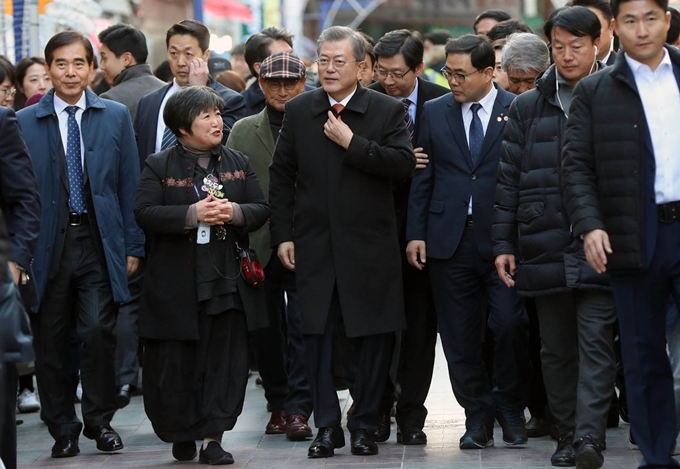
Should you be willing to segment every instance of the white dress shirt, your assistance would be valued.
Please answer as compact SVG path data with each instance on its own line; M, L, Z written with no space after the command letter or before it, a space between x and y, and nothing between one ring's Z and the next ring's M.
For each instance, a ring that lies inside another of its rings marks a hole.
M487 95L478 102L481 106L477 113L482 124L484 134L485 136L487 130L493 108L498 92L495 86L492 85L491 89ZM471 109L473 102L468 102L461 105L462 116L465 130L466 139L469 147L469 133L473 115ZM468 215L472 215L472 197L470 197L468 209Z
M651 138L656 166L655 179L655 197L657 205L680 200L680 134L677 121L680 114L680 93L668 52L664 48L664 56L656 70L652 71L650 67L631 58L625 53L625 57L633 73L644 110L647 123Z
M161 104L159 111L156 133L156 137L155 150L156 153L160 151L165 130L166 126L163 117L164 109L169 98L177 92L181 90L181 88L173 78L173 84L165 95Z
M65 109L71 105L59 98L55 92L53 100L54 109L58 119L60 134L65 157L67 154L68 122L69 113ZM75 116L79 129L80 136L81 164L84 172L85 169L84 156L85 149L82 134L81 122L83 113L86 107L86 96L84 91L75 106L78 106Z
M357 88L355 86L355 89L346 97L341 101L339 102L334 99L333 99L329 94L328 97L331 107L336 104L340 104L344 107L347 107L346 106L356 92Z

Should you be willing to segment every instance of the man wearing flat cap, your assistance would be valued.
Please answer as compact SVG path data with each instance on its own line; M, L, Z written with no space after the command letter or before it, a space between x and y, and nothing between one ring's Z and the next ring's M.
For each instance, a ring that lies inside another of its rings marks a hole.
M266 429L266 433L286 433L289 440L302 440L313 435L307 421L312 411L311 395L306 375L302 345L301 314L298 306L295 273L285 268L270 246L269 226L265 226L251 235L251 246L255 248L265 269L266 280L265 287L270 328L255 331L252 335L252 345L263 382L266 397L273 410L271 419ZM287 52L280 52L266 58L261 64L259 82L266 99L266 107L259 113L236 122L227 142L227 146L248 156L267 198L269 187L269 167L283 119L285 104L304 91L306 67L299 58ZM287 340L284 340L281 317L286 317L286 328ZM288 375L286 371L284 356L288 363ZM283 302L286 293L287 303Z

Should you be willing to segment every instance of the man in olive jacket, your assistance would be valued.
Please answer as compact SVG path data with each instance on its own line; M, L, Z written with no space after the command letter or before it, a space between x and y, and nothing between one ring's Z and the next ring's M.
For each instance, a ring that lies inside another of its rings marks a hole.
M250 235L251 243L265 268L266 280L264 284L270 326L251 333L251 344L262 380L266 399L274 411L266 428L267 434L286 433L289 440L297 440L312 436L307 421L313 409L304 363L304 352L302 344L301 318L295 281L295 273L285 268L276 254L272 255L270 243L269 227L266 225ZM286 102L303 92L306 83L305 66L299 58L287 52L279 52L264 59L259 68L259 81L255 86L261 87L266 99L266 108L257 114L242 119L235 124L227 142L227 146L248 156L266 197L269 191L269 168L283 118ZM282 317L286 320L285 339L281 325Z
M670 456L677 436L672 374L666 351L665 330L667 304L671 293L677 301L680 297L680 166L680 135L677 130L677 118L680 113L680 51L664 45L670 21L666 0L613 0L616 32L626 53L619 54L614 65L582 81L575 91L571 105L562 164L562 188L575 236L583 236L585 252L589 263L599 272L609 272L618 314L632 434L644 457L640 467L674 467L679 464Z

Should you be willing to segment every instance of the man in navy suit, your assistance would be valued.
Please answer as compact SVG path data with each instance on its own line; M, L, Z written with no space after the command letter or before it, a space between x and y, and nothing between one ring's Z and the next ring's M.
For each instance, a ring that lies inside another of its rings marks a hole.
M587 260L597 272L609 272L619 323L631 432L643 455L640 467L677 467L678 463L671 455L676 439L676 423L672 373L666 351L665 329L667 305L672 294L677 304L680 299L680 135L677 131L677 119L680 114L680 53L673 47L664 45L670 24L667 0L612 0L617 35L625 52L618 55L614 65L581 81L573 94L566 131L562 168L562 190L575 236L582 236Z
M396 407L396 418L398 425L397 442L407 445L427 444L427 437L423 430L427 412L424 404L430 387L434 364L437 327L428 271L416 269L407 262L405 252L406 217L411 178L393 181L393 191L402 259L405 310L407 327L403 334L398 361L397 379L402 387ZM424 104L428 101L449 93L449 89L420 78L424 68L423 58L424 46L419 33L404 29L387 32L374 47L377 81L368 88L389 95L402 102L405 110L404 117L408 127L417 160L416 170L424 168L428 162L428 156L416 146ZM375 441L386 441L390 434L390 413L394 386L390 380L386 389L388 399L384 400L379 431Z
M223 121L223 143L225 143L235 122L245 116L245 100L241 95L217 82L210 76L207 61L210 55L209 45L210 33L206 26L194 19L187 19L173 25L166 34L166 44L168 51L168 59L174 78L173 82L143 97L139 104L134 124L141 167L148 156L174 144L176 140L164 124L163 113L167 100L177 91L186 86L207 86L213 89L224 99L225 103L222 113Z
M478 449L493 445L494 417L501 423L505 443L514 445L527 443L523 412L527 362L526 335L527 319L523 304L513 289L505 288L495 270L491 238L491 220L502 137L513 96L493 84L495 54L490 42L483 36L466 35L446 43L446 64L442 72L449 82L453 94L425 102L417 144L430 159L430 163L413 177L409 200L406 237L408 263L421 270L428 264L439 330L448 364L454 395L466 412L466 432L460 440L460 449ZM497 385L492 389L483 366L480 341L485 315L484 298L490 310L489 325L494 335Z

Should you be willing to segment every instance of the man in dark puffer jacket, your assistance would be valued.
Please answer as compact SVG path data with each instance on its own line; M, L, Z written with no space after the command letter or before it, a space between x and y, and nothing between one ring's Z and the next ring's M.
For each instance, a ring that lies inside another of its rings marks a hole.
M555 11L546 24L546 36L551 38L555 63L537 81L537 88L520 95L512 105L501 154L492 231L498 274L509 287L515 286L520 296L535 297L542 344L541 355L543 374L550 407L560 433L558 447L550 462L556 466L576 466L586 469L601 467L606 425L615 375L613 343L614 301L605 275L598 274L586 261L581 240L571 233L569 220L561 198L559 170L570 96L573 89L580 80L605 65L596 61L600 24L596 15L585 7L572 7Z
M566 133L562 173L563 193L576 236L583 236L587 260L599 272L608 271L618 313L632 433L644 457L640 467L675 467L679 464L671 456L676 430L672 373L666 353L665 330L666 308L670 295L680 300L680 163L680 136L677 119L680 114L680 52L664 44L670 21L667 0L612 0L612 8L615 18L615 28L625 52L619 55L613 66L583 81L575 92Z

